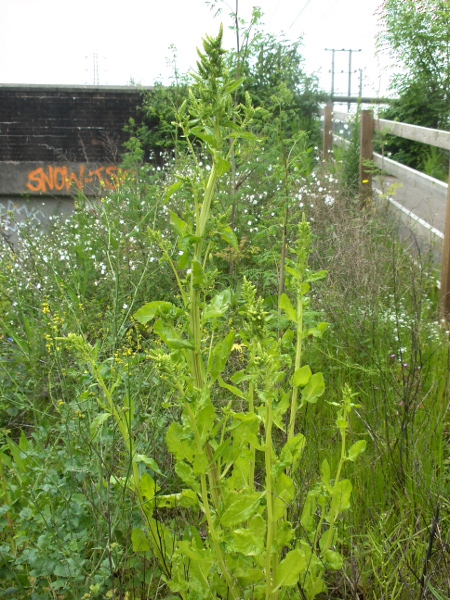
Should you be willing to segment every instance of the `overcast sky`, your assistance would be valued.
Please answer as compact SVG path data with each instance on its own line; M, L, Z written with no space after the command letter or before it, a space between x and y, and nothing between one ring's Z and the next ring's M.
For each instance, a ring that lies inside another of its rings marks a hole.
M195 68L196 49L205 33L216 34L221 19L226 29L232 24L229 15L237 0L228 0L220 18L216 18L204 0L86 0L0 0L0 83L65 84L92 84L96 81L93 64L98 64L98 80L99 84L126 85L132 80L143 85L151 85L158 79L167 80L172 70L167 64L171 44L177 48L179 70L186 71ZM375 12L382 0L239 0L239 13L242 18L249 19L253 4L262 7L266 31L277 34L284 32L289 39L303 38L303 52L307 73L318 73L322 87L329 92L331 84L331 54L325 48L362 50L352 54L353 87L351 93L357 94L360 69L363 69L364 95L383 94L388 84L386 71L375 57L375 38L379 25ZM336 92L346 93L348 85L348 52L336 52ZM233 46L233 33L227 32L226 45Z

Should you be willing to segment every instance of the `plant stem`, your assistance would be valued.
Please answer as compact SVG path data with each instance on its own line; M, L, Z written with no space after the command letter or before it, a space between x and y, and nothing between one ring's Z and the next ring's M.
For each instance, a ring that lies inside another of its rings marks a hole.
M272 399L270 393L266 397L266 421L265 426L266 430L265 443L265 459L266 481L266 491L267 529L265 566L266 582L266 600L276 599L279 593L273 591L276 577L277 563L278 556L276 552L272 553L272 549L273 543L276 537L276 529L277 523L274 517L274 494L275 492L273 484L272 463L272 454L273 450L272 443L272 426L273 422L272 403ZM266 390L270 389L267 381Z
M296 333L297 337L296 342L296 351L294 367L294 373L301 367L302 350L303 328L303 295L301 287L301 282L299 282L297 294L297 329ZM294 438L295 432L295 426L298 407L298 386L293 386L292 391L291 402L290 419L288 431L288 441Z

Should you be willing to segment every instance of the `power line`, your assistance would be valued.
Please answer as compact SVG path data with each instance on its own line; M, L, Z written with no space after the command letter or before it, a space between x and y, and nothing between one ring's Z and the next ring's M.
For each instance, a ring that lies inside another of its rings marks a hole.
M290 30L299 18L311 1L312 0L307 0L306 2L290 26L287 30L288 31Z

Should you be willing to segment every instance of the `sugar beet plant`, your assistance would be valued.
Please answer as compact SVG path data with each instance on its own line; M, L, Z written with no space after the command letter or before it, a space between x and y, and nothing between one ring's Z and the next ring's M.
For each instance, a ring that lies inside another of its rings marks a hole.
M346 448L346 435L353 403L352 391L345 389L336 420L342 443L335 473L324 459L319 483L310 490L301 489L301 462L306 439L297 429L298 413L308 403L314 404L325 392L323 373L314 373L302 360L303 340L322 336L326 323L304 328L304 314L307 309L310 284L326 275L309 271L310 224L304 219L298 226L297 241L286 264L286 292L279 298L279 311L269 311L253 284L245 279L239 293L222 287L211 260L218 242L238 248L235 234L227 223L228 214L216 214L218 180L231 168L229 157L235 145L252 137L249 128L254 112L250 101L235 108L232 95L242 82L231 78L225 68L221 30L217 38L206 37L190 95L177 114L177 122L191 152L192 165L167 192L187 198L183 215L169 214L175 235L173 243L153 229L148 232L150 239L159 243L163 259L169 263L179 290L179 302L164 300L150 302L134 313L135 320L148 329L155 342L149 356L173 391L172 401L179 407L180 418L170 425L166 438L181 488L177 493L163 494L154 476L158 469L150 457L136 456L133 435L134 398L119 408L113 398L118 382L106 383L92 347L80 336L65 338L87 365L100 388L99 402L105 415L115 418L133 467L122 483L136 498L142 518L132 535L134 551L154 558L171 593L184 599L243 598L274 600L288 597L311 600L326 589L325 572L341 568L344 559L337 549L339 538L338 517L350 506L351 482L340 477L345 462L355 460L366 445L362 440ZM170 511L165 519L163 508L180 510L184 519L177 523ZM301 498L306 499L302 515L293 509Z

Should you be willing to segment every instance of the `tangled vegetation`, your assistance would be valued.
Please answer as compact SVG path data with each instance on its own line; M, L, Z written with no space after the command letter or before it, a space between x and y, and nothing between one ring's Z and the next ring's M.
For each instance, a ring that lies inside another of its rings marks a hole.
M155 165L142 165L142 147L137 136L126 159L128 173L117 190L92 200L79 196L73 216L53 219L46 233L22 227L17 247L3 246L0 264L1 296L0 598L234 599L374 599L445 598L450 582L448 558L448 382L449 350L447 330L439 320L435 281L429 257L411 254L386 206L357 200L341 183L346 179L339 161L322 164L307 130L286 130L286 89L281 85L269 108L254 106L250 94L236 95L242 83L227 63L219 37L206 38L189 96L176 110L176 125L182 144Z

